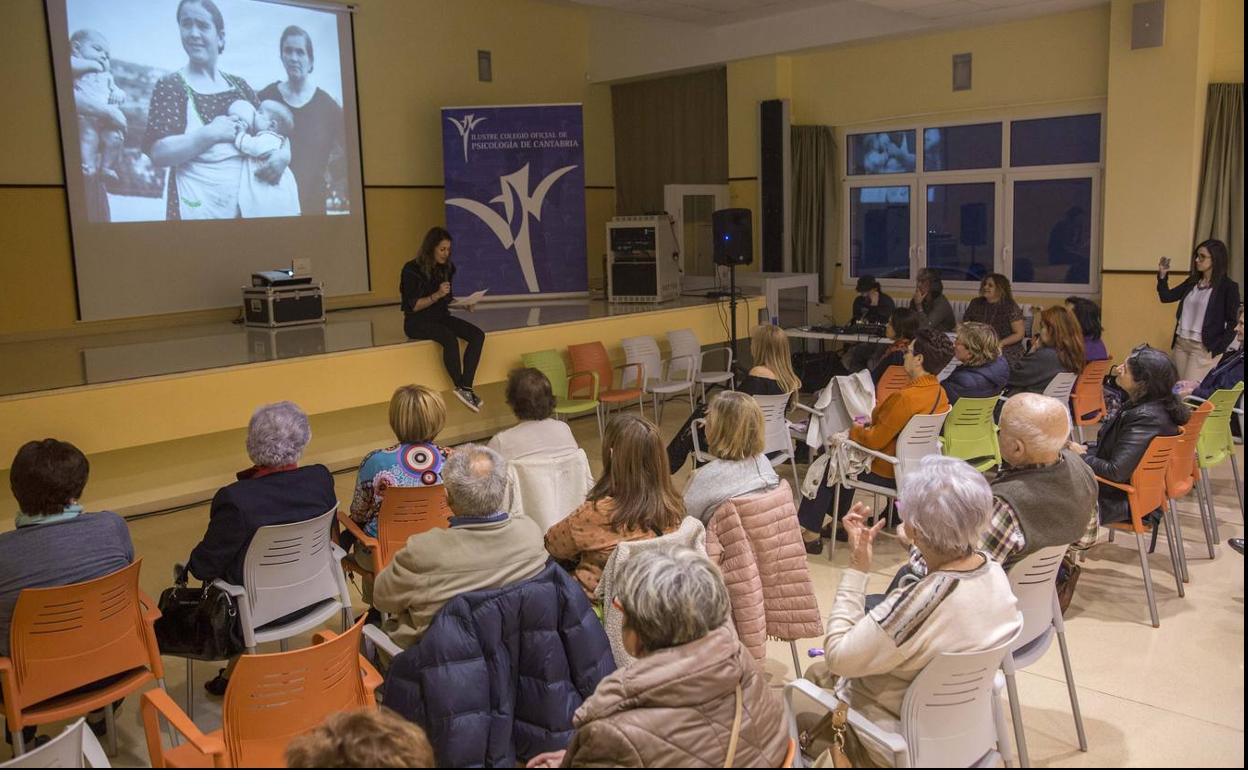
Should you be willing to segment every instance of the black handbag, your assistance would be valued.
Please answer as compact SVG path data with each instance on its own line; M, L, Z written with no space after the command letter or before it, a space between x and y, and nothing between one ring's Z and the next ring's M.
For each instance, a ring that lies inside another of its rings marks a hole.
M245 647L236 600L225 591L211 583L196 588L188 587L184 575L178 583L162 592L158 604L161 616L155 623L155 631L161 654L198 660L215 661L226 660L242 653Z

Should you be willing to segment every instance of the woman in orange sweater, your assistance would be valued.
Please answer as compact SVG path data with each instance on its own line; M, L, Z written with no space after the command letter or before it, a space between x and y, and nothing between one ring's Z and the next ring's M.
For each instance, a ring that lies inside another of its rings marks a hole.
M849 439L867 448L889 454L895 453L898 436L914 415L938 413L950 408L948 399L936 376L953 357L953 347L946 334L929 329L919 330L905 352L903 365L910 378L909 384L876 407L868 424L864 426L856 425L849 432ZM829 513L835 494L835 487L828 486L826 477L819 487L815 499L802 499L798 514L808 554L821 554L823 546L821 531L824 518ZM870 472L859 478L864 482L887 487L895 487L894 470L890 463L875 458ZM844 516L853 504L854 490L842 488L838 518Z

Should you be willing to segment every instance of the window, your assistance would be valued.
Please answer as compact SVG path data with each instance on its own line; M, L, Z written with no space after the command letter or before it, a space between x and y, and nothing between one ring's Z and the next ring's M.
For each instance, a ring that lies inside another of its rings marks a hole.
M1101 118L1099 114L1091 114L1042 119L1013 121L1011 125L1011 166L1018 167L1096 163L1100 161L1100 132Z
M955 125L902 125L848 134L842 245L848 284L867 274L898 288L906 287L920 268L937 269L952 290L972 291L985 273L998 272L1011 276L1021 292L1093 292L1099 287L1099 255L1102 116L1098 111Z
M1001 164L1001 138L1002 128L1000 123L983 124L924 129L924 171L935 171L1000 168Z
M910 186L893 186L889 187L856 187L851 190L849 227L852 274L856 276L870 275L882 278L906 279L910 276L911 228Z
M926 266L940 271L942 279L954 281L977 281L994 269L995 242L996 184L992 182L936 184L927 186L926 205Z
M916 130L898 131L850 135L848 139L848 156L847 167L851 175L869 175L880 174L913 173L916 169L915 138Z
M1013 183L1012 220L1012 282L1065 285L1089 283L1091 270L1091 228L1089 222L1093 196L1093 179L1089 177L1056 179L1017 180Z

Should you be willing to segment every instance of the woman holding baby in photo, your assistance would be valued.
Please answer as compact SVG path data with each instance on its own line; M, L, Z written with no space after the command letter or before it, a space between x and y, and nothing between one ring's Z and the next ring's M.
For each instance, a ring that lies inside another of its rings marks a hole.
M169 167L166 220L219 219L243 216L295 216L300 213L296 183L290 171L290 144L287 138L294 120L288 108L278 102L262 102L244 79L218 70L217 63L226 43L224 19L214 0L181 0L176 11L182 45L188 57L186 66L162 78L156 84L150 102L144 148L154 165Z

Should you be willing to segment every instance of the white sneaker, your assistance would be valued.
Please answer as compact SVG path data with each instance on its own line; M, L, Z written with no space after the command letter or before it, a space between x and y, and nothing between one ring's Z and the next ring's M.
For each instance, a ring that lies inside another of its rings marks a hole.
M462 388L454 388L453 393L466 407L475 412L479 412L479 400L470 389Z

